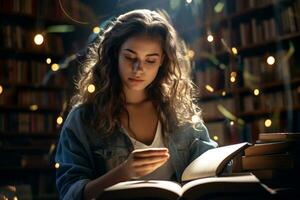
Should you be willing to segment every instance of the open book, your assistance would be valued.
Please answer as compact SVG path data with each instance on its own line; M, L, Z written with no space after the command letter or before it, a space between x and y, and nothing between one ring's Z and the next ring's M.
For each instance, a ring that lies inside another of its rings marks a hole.
M230 145L208 150L197 158L187 166L182 175L182 182L186 184L180 184L176 182L157 180L142 180L121 182L106 189L104 191L97 199L111 200L118 199L162 199L169 200L182 198L188 200L210 197L216 197L220 199L224 197L228 199L232 197L238 198L247 195L247 197L254 196L252 198L266 196L270 194L266 189L254 175L250 173L236 174L221 176L220 175L231 159L240 152L249 146L248 143L240 143L238 144Z

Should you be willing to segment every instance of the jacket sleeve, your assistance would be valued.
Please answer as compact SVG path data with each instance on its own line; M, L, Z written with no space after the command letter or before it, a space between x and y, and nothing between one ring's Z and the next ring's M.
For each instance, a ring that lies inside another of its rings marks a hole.
M92 178L92 173L93 175L91 164L88 153L85 146L83 141L69 128L63 128L58 145L55 159L58 164L59 162L59 167L56 172L56 183L59 194L61 199L66 200L79 200L83 199L83 191L85 186Z
M198 126L193 128L193 138L190 147L190 162L191 162L206 151L210 149L218 147L218 144L210 138L208 130L206 126L202 122L197 125ZM232 165L233 161L231 160L227 165L224 170L223 173L231 173L232 169Z
M189 162L191 162L199 156L205 152L210 149L215 148L219 145L218 144L212 140L211 140L207 129L205 125L201 122L198 123L198 124L193 127L190 128L192 128L191 132L193 133L192 135L190 147L190 157Z

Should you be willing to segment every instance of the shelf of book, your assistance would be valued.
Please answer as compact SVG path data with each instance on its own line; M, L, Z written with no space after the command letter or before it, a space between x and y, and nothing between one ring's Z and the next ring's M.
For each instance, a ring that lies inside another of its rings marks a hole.
M200 93L199 102L204 119L211 133L211 137L219 138L219 144L224 145L234 142L243 141L252 142L257 136L260 131L273 131L278 130L293 131L299 131L299 126L296 122L300 115L299 107L300 97L300 61L297 55L299 54L300 26L299 12L300 0L256 1L222 1L223 10L217 13L216 8L218 1L204 1L199 5L205 15L198 16L203 23L196 26L197 34L193 39L189 38L190 48L194 51L194 55L191 59L194 63L193 74ZM232 138L222 142L222 134ZM212 41L208 41L208 36L213 37ZM271 127L265 127L269 122ZM189 29L185 28L183 33Z
M60 127L63 122L62 110L65 108L65 104L72 92L72 84L65 73L67 69L55 71L50 67L54 63L58 64L68 55L79 51L85 43L95 20L91 9L77 0L56 1L20 0L9 1L0 0L0 81L0 135L1 181L2 185L15 185L24 184L30 186L32 193L32 199L37 199L43 196L58 199L55 187L55 170L53 158L56 144L59 134ZM65 16L61 9L60 2L69 15L78 20L92 22L88 24L77 23ZM44 42L40 45L36 45L33 40L37 33L43 34ZM62 25L72 32L59 31L54 33L50 29L57 25Z

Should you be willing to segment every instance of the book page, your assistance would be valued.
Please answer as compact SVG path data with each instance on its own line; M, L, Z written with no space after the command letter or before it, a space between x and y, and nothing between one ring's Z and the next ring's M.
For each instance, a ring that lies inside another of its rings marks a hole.
M158 198L171 199L176 199L182 195L182 189L180 184L176 182L159 180L139 180L137 181L129 181L121 182L105 189L104 193L97 198L98 199L104 200L109 199L109 200L118 199L133 199L137 198L150 197L154 199Z
M246 142L242 143L237 144L220 147L208 150L202 154L191 163L190 163L184 171L182 175L182 181L187 181L195 179L207 177L218 176L220 172L224 169L225 165L238 153L242 150L244 150L249 144Z

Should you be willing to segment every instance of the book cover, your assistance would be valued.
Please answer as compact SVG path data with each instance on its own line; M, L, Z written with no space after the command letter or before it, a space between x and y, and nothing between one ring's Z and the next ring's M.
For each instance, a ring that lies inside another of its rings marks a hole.
M299 156L293 155L286 153L284 154L277 154L267 155L247 156L242 156L242 166L243 170L248 170L267 169L291 169L297 166L299 166Z
M300 133L262 133L260 134L259 135L259 139L258 137L259 142L270 142L283 141L300 140Z
M245 156L265 155L272 154L284 153L288 152L297 154L297 152L300 156L299 151L300 153L300 140L298 141L293 141L275 142L265 143L255 144L245 149Z

